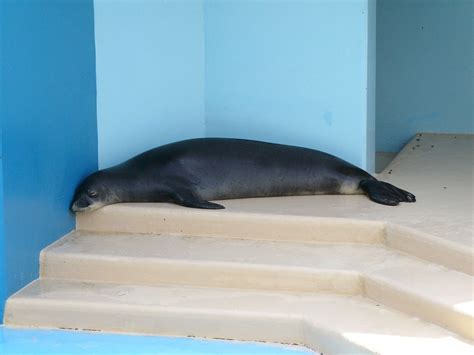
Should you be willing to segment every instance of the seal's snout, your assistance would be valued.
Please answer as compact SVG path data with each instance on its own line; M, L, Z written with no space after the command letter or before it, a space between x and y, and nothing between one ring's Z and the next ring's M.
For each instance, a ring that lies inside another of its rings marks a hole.
M80 212L85 211L91 209L92 205L90 201L85 197L81 197L77 199L76 199L72 202L70 206L70 210L73 212Z
M73 201L70 206L70 211L73 212L78 212L82 210L83 208L88 207L78 203L79 201L77 200L75 201Z

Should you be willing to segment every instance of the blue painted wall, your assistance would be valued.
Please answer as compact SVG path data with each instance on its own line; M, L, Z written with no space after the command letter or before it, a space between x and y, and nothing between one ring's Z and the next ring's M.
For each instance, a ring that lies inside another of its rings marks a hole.
M96 100L93 7L92 0L47 1L3 0L0 4L1 85L0 112L2 126L3 174L3 210L4 221L0 252L3 248L3 269L0 275L0 290L4 296L0 300L0 312L3 312L4 298L38 276L39 253L41 249L72 229L74 225L74 216L67 210L74 189L78 181L97 168Z
M97 69L97 100L99 147L99 164L101 168L116 164L140 152L158 145L181 139L204 136L204 39L202 1L152 1L148 0L118 1L95 0L95 22Z
M7 297L6 280L7 279L6 268L5 240L4 227L4 213L3 182L3 159L0 159L0 325L3 321L3 317L4 303ZM1 14L0 19L1 21Z
M470 0L378 0L377 11L377 123L376 146L378 151L396 152L417 132L424 131L434 132L474 133L473 92L473 67L474 63L472 22L474 17L474 2Z
M226 1L210 0L205 2L206 136L219 136L242 137L298 145L328 151L363 167L372 167L373 154L368 160L368 136L370 108L368 99L369 7L367 0L350 0L246 1L232 0Z
M374 101L367 97L375 92L368 89L368 57L370 53L368 33L370 8L368 0L241 1L237 0L221 1L115 1L95 0L95 15L97 63L99 162L101 168L118 163L146 149L175 140L203 136L228 136L264 140L306 146L329 151L364 167L372 167L373 145L368 140L369 120L374 120Z
M4 61L3 50L3 26L2 26L4 15L4 9L0 2L0 323L4 322L3 321L4 300L6 299L6 262L5 245L4 222L4 207L3 184L3 137L2 133L3 121L3 114L2 110L3 104L3 71L2 69Z

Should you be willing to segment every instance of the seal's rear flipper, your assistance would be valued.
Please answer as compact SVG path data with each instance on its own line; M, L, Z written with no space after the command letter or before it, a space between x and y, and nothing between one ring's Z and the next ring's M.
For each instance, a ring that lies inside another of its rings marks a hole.
M399 202L415 202L416 200L414 195L404 190L398 188L388 183L380 181L374 180L362 180L359 186L369 197L374 202L386 205L394 206L399 204Z
M173 192L171 197L173 201L180 205L187 207L206 209L224 209L225 207L221 205L204 200L197 196L191 191L183 189L180 189Z

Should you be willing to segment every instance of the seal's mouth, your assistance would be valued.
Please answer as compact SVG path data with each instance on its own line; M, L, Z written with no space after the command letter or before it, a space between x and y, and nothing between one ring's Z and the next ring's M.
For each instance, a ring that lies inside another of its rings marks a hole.
M95 210L103 206L103 205L96 203L92 201L89 202L88 200L84 198L80 198L72 203L70 206L70 210L73 212L86 212Z
M90 211L96 209L92 205L85 207L79 207L75 204L73 204L70 209L71 211L76 213L77 212L85 212Z

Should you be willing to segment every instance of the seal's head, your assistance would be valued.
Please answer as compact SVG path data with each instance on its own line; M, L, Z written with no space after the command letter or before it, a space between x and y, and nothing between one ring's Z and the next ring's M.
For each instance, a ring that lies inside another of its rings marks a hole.
M112 190L107 182L110 180L105 177L102 171L98 171L89 176L76 188L73 200L70 206L70 210L73 212L82 212L95 210L108 204L116 202L116 197Z

